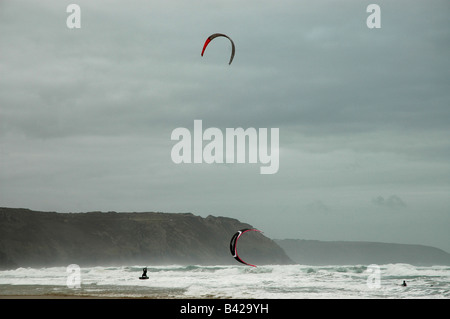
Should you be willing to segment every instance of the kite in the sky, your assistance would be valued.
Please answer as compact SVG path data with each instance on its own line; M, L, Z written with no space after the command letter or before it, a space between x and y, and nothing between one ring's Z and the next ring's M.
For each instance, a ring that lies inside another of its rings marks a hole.
M225 37L230 40L232 47L231 56L229 62L229 64L231 64L233 60L235 53L235 47L234 43L231 38L224 34L219 33L215 33L211 35L210 35L205 42L201 55L202 57L203 55L205 50L208 45L214 38L219 37Z
M251 266L255 267L257 266L248 263L244 261L238 256L237 249L237 241L240 237L240 236L246 232L251 231L253 231L262 232L256 229L242 229L235 233L231 239L230 244L230 251L233 256L238 262Z

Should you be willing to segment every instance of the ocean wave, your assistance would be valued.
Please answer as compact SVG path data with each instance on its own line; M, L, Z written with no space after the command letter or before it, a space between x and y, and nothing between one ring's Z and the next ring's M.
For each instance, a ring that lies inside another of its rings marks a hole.
M420 267L407 264L387 264L385 265L376 265L378 272L369 271L368 265L326 265L322 266L304 265L272 265L253 267L238 265L216 265L212 266L186 265L147 266L149 280L139 280L143 266L136 265L130 266L80 267L80 286L77 290L69 288L67 283L68 273L66 267L32 268L20 268L13 270L0 271L1 295L28 294L51 294L129 297L134 298L162 296L166 298L335 298L448 298L450 293L450 268L442 266ZM369 285L370 276L379 275L379 285L375 287ZM407 281L408 287L400 287L403 280Z

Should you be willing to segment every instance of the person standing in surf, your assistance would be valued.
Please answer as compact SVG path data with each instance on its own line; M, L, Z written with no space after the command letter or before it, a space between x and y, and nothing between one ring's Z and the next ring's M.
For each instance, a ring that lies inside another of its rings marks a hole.
M143 268L143 273L141 277L138 279L148 279L147 274L146 276L147 272L147 267Z

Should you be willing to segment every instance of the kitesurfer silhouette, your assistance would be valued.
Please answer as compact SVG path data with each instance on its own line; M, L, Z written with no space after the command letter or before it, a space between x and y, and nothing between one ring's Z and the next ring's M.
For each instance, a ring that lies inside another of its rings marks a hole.
M402 284L402 286L406 287L407 285L405 279Z
M147 274L146 276L147 272L147 267L146 267L144 268L143 269L143 273L141 277L138 278L140 279L148 279Z

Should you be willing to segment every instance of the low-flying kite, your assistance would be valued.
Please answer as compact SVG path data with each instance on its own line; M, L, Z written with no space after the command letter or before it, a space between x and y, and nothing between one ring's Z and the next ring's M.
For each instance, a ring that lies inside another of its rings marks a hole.
M237 249L237 241L241 236L243 234L249 231L253 231L262 232L256 229L242 229L235 233L231 239L230 244L230 251L233 256L238 262L251 266L255 267L257 266L248 263L244 261L238 256Z

